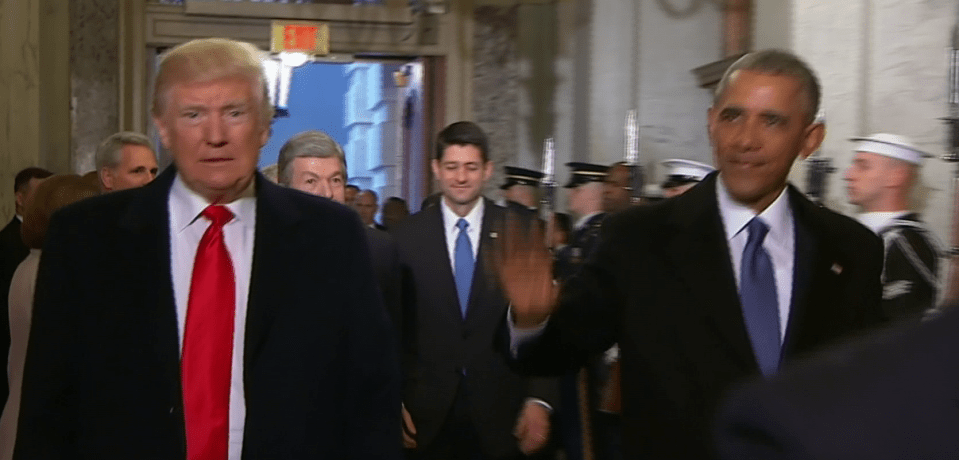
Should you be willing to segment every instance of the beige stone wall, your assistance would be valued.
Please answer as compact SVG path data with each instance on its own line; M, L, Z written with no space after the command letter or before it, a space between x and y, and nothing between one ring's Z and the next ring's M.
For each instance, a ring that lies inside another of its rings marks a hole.
M0 2L0 75L0 221L5 223L14 213L13 183L15 174L22 168L37 165L56 171L66 171L67 167L69 133L63 123L69 119L69 106L65 88L66 68L63 64L66 54L64 50L69 39L65 25L67 10L65 2L54 0L12 0Z
M3 32L0 38L0 216L5 224L13 214L14 203L13 190L13 181L15 173L24 167L40 163L39 152L39 39L38 22L39 0L20 0L0 3L0 28Z
M70 84L74 107L72 127L72 170L81 173L93 170L95 166L94 157L97 145L105 138L119 130L118 110L119 60L118 27L119 11L118 2L114 0L71 0L70 27Z
M937 158L945 153L946 129L938 118L946 115L947 79L947 49L952 28L957 19L956 2L952 0L857 0L841 2L823 2L815 0L793 0L791 15L792 41L795 50L818 71L823 88L823 100L827 121L827 135L822 152L833 160L839 170L830 177L828 206L850 214L857 212L846 201L842 172L849 166L852 154L848 137L877 132L890 132L909 136L921 147L938 157L927 161L922 170L922 185L915 204L943 242L948 241L953 197L952 174L956 167Z

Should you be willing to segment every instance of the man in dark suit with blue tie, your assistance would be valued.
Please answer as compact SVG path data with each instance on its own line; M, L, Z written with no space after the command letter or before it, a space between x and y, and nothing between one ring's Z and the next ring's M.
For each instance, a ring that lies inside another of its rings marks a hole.
M719 85L707 121L718 171L681 196L650 206L632 208L605 220L597 255L559 291L552 286L547 254L511 243L501 271L504 287L512 303L511 352L518 357L517 367L532 373L557 373L583 364L588 357L618 342L621 352L623 447L624 458L712 458L709 428L720 398L734 382L751 375L770 375L796 357L881 322L879 279L882 253L880 241L865 228L850 219L813 204L786 181L793 162L814 152L824 137L824 126L814 121L821 93L815 75L800 59L784 51L769 50L747 54L729 68Z
M174 164L147 186L112 193L62 209L52 219L39 269L35 307L26 363L15 459L89 458L108 459L391 459L401 457L399 373L389 321L376 290L365 233L355 212L343 205L275 185L255 172L259 151L268 139L272 114L258 51L253 45L222 39L191 40L169 51L160 59L152 114L162 142L172 153Z
M553 380L527 379L509 370L505 355L495 348L494 338L502 323L508 305L499 287L494 255L496 241L502 231L507 211L481 196L483 186L492 176L493 164L489 159L486 135L472 122L457 122L438 133L432 170L443 192L439 205L429 207L408 218L394 233L399 248L403 282L404 312L412 312L411 331L403 333L404 340L414 341L404 349L416 349L416 358L404 361L404 441L411 458L429 460L477 459L502 460L521 458L521 454L539 451L548 440L550 402L556 390Z

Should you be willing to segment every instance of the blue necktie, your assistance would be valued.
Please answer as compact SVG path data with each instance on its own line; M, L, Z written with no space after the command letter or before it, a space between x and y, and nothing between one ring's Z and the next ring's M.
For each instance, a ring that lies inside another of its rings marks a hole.
M748 239L743 252L740 277L740 295L745 323L760 370L766 376L774 374L778 368L781 348L777 289L774 276L774 269L769 255L763 247L763 241L770 228L757 217L752 219L747 225Z
M468 304L474 268L474 261L471 243L467 233L468 222L461 218L457 221L456 225L459 230L454 249L455 281L462 316L465 318Z

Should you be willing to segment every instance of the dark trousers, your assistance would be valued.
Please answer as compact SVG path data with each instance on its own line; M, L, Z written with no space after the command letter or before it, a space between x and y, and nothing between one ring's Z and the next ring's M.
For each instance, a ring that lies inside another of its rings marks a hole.
M407 460L490 460L482 452L479 439L470 417L469 410L468 396L463 385L459 385L453 404L437 435L429 446L419 446L415 451L407 451Z

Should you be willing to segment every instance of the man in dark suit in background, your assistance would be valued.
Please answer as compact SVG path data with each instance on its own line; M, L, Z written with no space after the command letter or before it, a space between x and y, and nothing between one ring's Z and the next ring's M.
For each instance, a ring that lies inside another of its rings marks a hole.
M880 322L879 279L882 252L878 238L855 221L815 205L786 183L793 162L814 152L823 139L824 127L814 121L821 93L813 72L795 56L778 50L750 53L731 66L721 81L708 114L708 129L719 171L679 197L649 206L633 208L605 220L599 251L558 293L552 284L546 251L530 252L528 243L507 237L508 249L501 276L512 306L511 349L520 358L516 365L531 373L557 373L583 364L587 358L617 342L621 348L624 458L711 458L709 427L720 399L732 383L750 375L777 373L780 364Z
M388 318L376 291L365 234L355 213L339 204L274 185L255 171L260 149L268 140L272 109L267 99L258 50L251 45L223 39L204 39L181 44L160 58L152 114L163 144L172 152L174 164L146 187L111 193L61 210L52 220L39 270L35 308L26 364L15 458L182 459L298 458L376 459L400 457L399 374Z
M7 365L10 340L8 305L8 296L11 280L17 267L29 253L29 249L22 240L20 229L25 206L37 184L43 179L52 175L52 172L36 167L28 167L17 173L14 180L15 202L15 215L11 220L0 232L0 356L0 400L0 404L5 404L9 391L7 376Z
M486 135L472 122L459 122L448 126L438 134L432 170L440 185L442 195L439 205L429 207L410 217L395 232L403 274L403 298L415 316L412 333L404 333L404 339L415 341L416 357L404 371L404 445L412 449L411 458L430 460L476 459L501 460L521 458L521 453L532 453L544 447L549 433L549 402L556 390L553 381L523 378L509 369L504 354L494 348L494 338L507 309L507 302L499 288L494 260L495 243L500 234L507 211L481 196L483 185L492 176L493 164L489 159Z
M345 155L340 145L328 135L320 131L306 131L293 137L282 146L278 158L278 184L311 194L324 197L345 205L345 184L348 178ZM400 307L398 254L396 244L390 234L385 231L370 227L365 227L372 258L373 266L385 305L391 316L397 336L401 333L403 316Z

